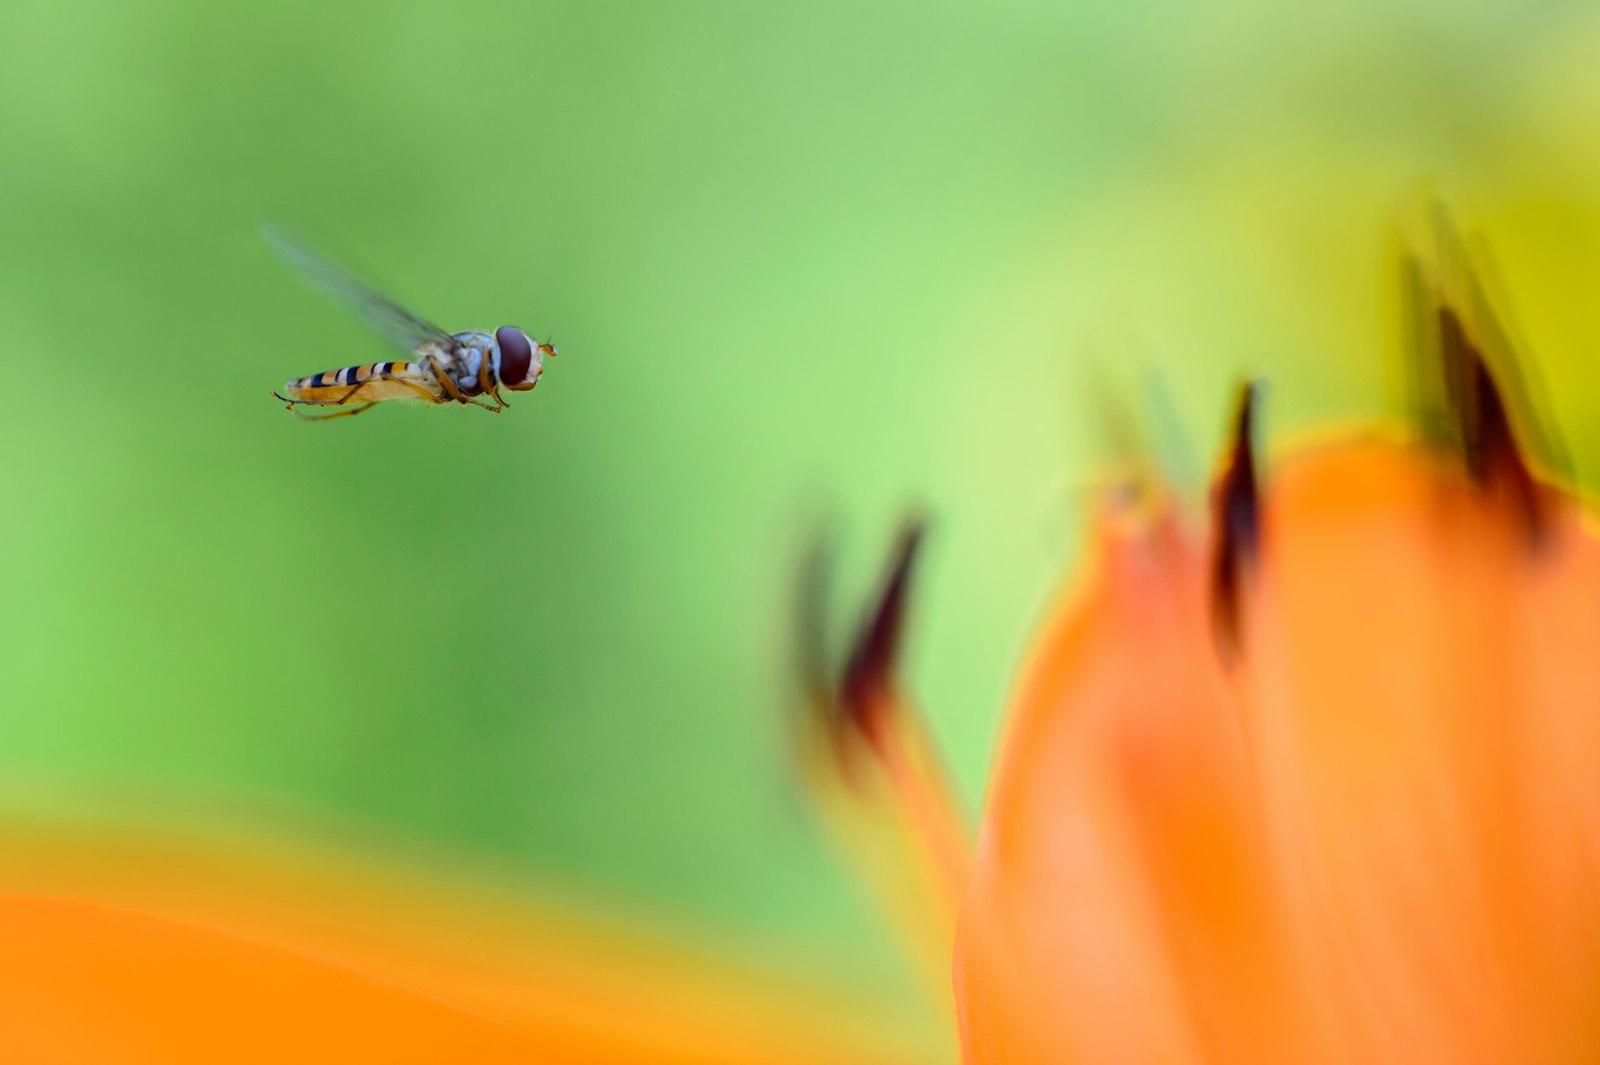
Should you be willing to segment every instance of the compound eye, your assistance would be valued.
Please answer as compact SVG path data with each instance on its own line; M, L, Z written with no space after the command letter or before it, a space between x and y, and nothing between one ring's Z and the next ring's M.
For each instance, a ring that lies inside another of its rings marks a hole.
M499 376L502 384L511 387L521 384L527 376L531 365L533 352L530 340L521 330L508 326L498 328L495 334L500 353Z

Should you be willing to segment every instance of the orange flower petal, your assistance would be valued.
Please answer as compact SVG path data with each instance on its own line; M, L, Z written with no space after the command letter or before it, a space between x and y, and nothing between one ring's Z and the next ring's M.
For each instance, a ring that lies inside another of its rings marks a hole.
M1583 1060L1600 1047L1593 955L1596 800L1588 768L1600 763L1600 657L1584 644L1600 632L1600 549L1567 506L1550 507L1538 543L1530 541L1519 499L1492 491L1417 449L1374 442L1304 456L1284 467L1262 499L1263 545L1241 593L1238 661L1230 667L1214 643L1207 553L1169 521L1133 531L1107 524L1095 573L1049 624L1021 691L980 842L974 892L963 918L957 969L965 1042L973 1062L1479 1062Z
M33 1063L154 1062L436 1062L441 1061L526 1062L538 1048L510 1026L318 959L193 926L87 902L16 896L0 900L0 1021L8 1059ZM575 1047L562 1047L568 1061L594 1061Z

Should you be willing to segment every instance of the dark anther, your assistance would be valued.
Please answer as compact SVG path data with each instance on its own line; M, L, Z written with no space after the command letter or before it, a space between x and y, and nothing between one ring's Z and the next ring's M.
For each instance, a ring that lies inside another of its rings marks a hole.
M879 598L862 623L843 673L839 690L840 710L870 743L880 747L895 680L895 672L904 625L912 569L926 527L920 518L911 518L902 527Z
M1560 443L1540 420L1549 408L1508 330L1492 308L1479 273L1473 269L1463 242L1445 210L1436 211L1432 252L1407 254L1404 273L1413 397L1424 439L1442 454L1460 463L1465 474L1480 492L1499 503L1525 529L1529 543L1537 547L1548 523L1549 509L1558 495L1547 485L1571 483L1572 471Z
M1253 563L1259 548L1261 531L1259 486L1252 439L1257 390L1253 383L1245 385L1241 391L1227 464L1215 488L1213 498L1215 556L1213 561L1212 606L1216 640L1225 664L1232 664L1241 649L1241 619L1247 569Z
M1448 413L1463 462L1472 481L1484 491L1493 493L1508 505L1526 527L1531 542L1538 543L1545 526L1544 499L1541 489L1518 444L1503 393L1482 351L1469 334L1459 314L1450 305L1437 308L1438 348L1442 363Z

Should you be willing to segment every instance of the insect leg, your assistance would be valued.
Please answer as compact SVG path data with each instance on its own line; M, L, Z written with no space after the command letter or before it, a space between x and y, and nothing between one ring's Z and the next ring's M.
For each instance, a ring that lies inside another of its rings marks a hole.
M336 400L318 400L296 399L282 396L274 390L271 395L288 404L287 409L293 411L294 407L301 405L314 406L342 406L349 402L372 378L361 381L342 397Z
M479 406L494 413L500 413L499 409L472 398L466 396L438 363L436 356L430 355L429 360L430 367L450 398L464 404L471 403Z
M318 400L298 399L284 396L272 389L269 393L275 398L285 403L288 410L296 414L295 408L302 405L311 406L337 406L343 404L346 400Z
M371 381L375 378L369 377L359 382L334 404L342 406L347 403Z
M448 402L448 398L436 395L417 383L404 378L386 373L377 373L367 380L372 381L389 381L398 383L414 391L421 397L435 404Z
M331 412L316 414L305 413L289 408L296 417L302 420L314 421L329 420L340 417L353 416L363 413L377 405L377 401L367 401L356 405Z
M486 354L481 358L478 376L480 391L488 395L494 402L499 410L507 409L510 405L505 402L499 394L498 385L490 371L490 361Z

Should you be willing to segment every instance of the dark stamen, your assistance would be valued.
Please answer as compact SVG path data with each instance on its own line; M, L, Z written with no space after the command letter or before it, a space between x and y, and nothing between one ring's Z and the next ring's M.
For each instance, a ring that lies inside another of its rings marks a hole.
M1228 462L1212 496L1215 548L1212 590L1212 605L1215 636L1223 663L1230 666L1240 654L1242 639L1242 606L1245 593L1246 568L1254 562L1260 543L1260 509L1259 488L1252 438L1257 388L1252 382L1243 386L1238 405Z
M1546 484L1571 483L1572 469L1557 438L1543 429L1539 415L1549 410L1510 334L1491 306L1482 283L1448 214L1440 207L1435 216L1433 255L1409 254L1404 261L1414 403L1418 406L1420 426L1425 442L1461 464L1470 481L1521 524L1531 546L1542 540L1556 495ZM1476 261L1485 262L1481 249Z
M911 518L902 528L881 593L874 608L869 612L858 635L841 680L839 702L842 713L874 747L880 747L895 680L895 673L903 630L912 569L925 529L921 518Z
M1539 543L1545 528L1544 498L1537 480L1519 448L1502 391L1482 351L1473 340L1454 307L1440 305L1437 310L1438 337L1448 408L1461 457L1474 484L1506 502L1524 525L1531 543Z

